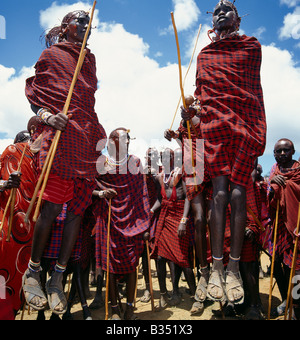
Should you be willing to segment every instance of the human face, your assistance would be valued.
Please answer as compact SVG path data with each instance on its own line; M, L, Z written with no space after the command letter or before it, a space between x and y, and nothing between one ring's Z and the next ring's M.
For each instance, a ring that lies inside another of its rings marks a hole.
M229 3L226 1L220 1L216 7L213 14L213 25L215 29L219 32L226 30L231 32L235 31L238 27L240 19L237 17L236 13Z
M164 168L164 172L166 173L170 173L174 168L174 154L173 150L169 149L167 149L161 152L161 162Z
M284 166L289 167L291 162L292 162L292 158L295 151L294 150L293 146L289 141L281 140L275 144L274 151L274 157L278 164Z
M88 15L83 12L82 12L69 23L67 27L67 39L69 42L78 43L82 43L84 39L86 31L88 27L90 19ZM90 35L90 31L89 34L88 39Z
M119 156L119 158L121 158L125 157L128 153L130 138L129 133L128 135L127 131L121 130L117 130L116 132L115 130L115 135L112 140L113 145L114 143L115 149L116 151Z

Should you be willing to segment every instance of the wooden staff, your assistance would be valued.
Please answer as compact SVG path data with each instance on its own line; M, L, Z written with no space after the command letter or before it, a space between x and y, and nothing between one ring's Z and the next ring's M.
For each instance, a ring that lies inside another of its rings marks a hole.
M183 105L186 110L187 107L186 101L185 99L183 86L182 81L182 75L181 62L180 51L178 35L176 26L173 12L171 12L171 16L175 35L177 47L178 60L179 72L180 86L181 94ZM190 143L191 153L192 164L193 170L193 175L195 184L195 188L196 192L198 191L196 178L194 161L193 156L193 151L191 137L190 125L190 121L188 119L187 123L188 135Z
M153 286L151 272L151 261L149 249L149 243L148 239L150 235L149 233L146 233L144 238L145 238L146 249L147 253L148 271L149 279L149 286L150 290L151 302L152 312L154 312L154 301Z
M43 193L45 189L56 151L61 134L61 130L57 130L50 149L47 156L49 155L49 159L46 159L44 166L40 177L42 177L41 181L37 181L40 186L43 181L43 185L40 192L38 201L33 219L34 223L36 221L41 203ZM63 109L63 113L67 116L74 88L76 83L84 61L85 56L87 52L86 47L87 40L89 35L94 14L95 7L97 2L94 1L90 19L88 27L85 34L75 72L72 81L65 104ZM37 184L34 194L36 198L40 188ZM27 216L26 222L29 218L30 211L27 211L26 218ZM45 174L43 179L42 174ZM32 205L33 207L34 201Z
M186 79L190 69L192 62L194 58L194 56L196 49L198 41L202 26L202 24L200 24L194 48L187 71L184 78L183 83L183 87L184 87ZM169 130L173 130L172 129L176 116L181 100L181 96L180 96L175 112L171 125Z
M292 303L293 298L291 294L292 286L292 280L295 274L296 264L297 257L298 253L298 241L299 237L300 213L300 201L299 204L297 221L296 233L296 237L294 245L293 257L291 269L290 274L289 285L287 297L287 302L285 311L284 320L288 319L287 318L287 313L289 308L290 309L289 313L289 320L291 319L292 309L293 304ZM290 304L290 308L289 307Z
M273 279L274 267L275 259L275 255L277 239L278 222L279 208L279 199L277 202L277 206L275 222L274 231L273 246L273 250L271 267L270 282L269 297L268 316L268 320L270 320L271 306L272 296L272 292L273 288L272 287Z
M8 233L6 241L10 241L10 236L12 228L12 225L14 210L15 201L16 197L16 193L17 189L16 188L12 188L10 192L10 195L5 208L3 215L1 224L0 231L1 232L3 227L6 215L9 207L11 208L10 213L9 225L8 229ZM26 144L23 150L21 158L19 162L17 171L19 172L20 171L23 160L27 147L27 145Z
M109 256L110 234L111 215L111 199L109 199L109 211L108 215L107 234L107 260L106 267L107 265L106 278L106 286L105 305L105 320L108 320L108 309L109 291L109 264L110 266Z
M248 204L246 204L247 213L248 212L249 212L251 216L252 216L256 223L260 228L263 233L265 231L265 229L262 224L260 220L258 218L254 213Z

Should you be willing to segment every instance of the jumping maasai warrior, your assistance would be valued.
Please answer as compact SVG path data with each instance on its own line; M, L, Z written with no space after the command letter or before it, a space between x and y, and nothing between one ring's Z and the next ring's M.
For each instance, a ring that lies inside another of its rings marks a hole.
M120 313L117 302L118 292L116 289L117 278L124 277L126 281L126 291L127 301L124 319L134 319L133 306L136 282L136 268L144 248L143 233L148 230L150 222L150 209L147 188L140 159L133 155L128 155L128 148L130 139L128 130L123 128L119 128L110 133L107 149L109 154L104 160L104 173L97 178L98 186L100 189L100 196L104 195L105 199L99 200L98 210L96 213L96 256L97 266L100 266L105 271L109 270L109 290L112 313L112 319L120 319ZM111 205L109 260L109 268L107 268L107 248L109 200L112 196ZM113 195L106 190L113 190Z
M3 152L0 159L1 182L0 184L1 226L2 232L0 236L0 276L5 279L6 295L11 301L14 314L18 312L23 302L22 293L22 276L27 268L28 261L30 257L31 246L34 224L31 216L28 224L25 224L24 219L26 213L35 187L36 179L36 174L34 167L33 153L31 152L29 142L29 132L22 131L15 137L16 144L8 146ZM3 214L12 188L17 188L10 241L6 241L8 234L8 229L10 218L10 206L7 212L5 219L3 221ZM35 126L39 118L35 117L29 121L29 128L31 131L33 125ZM19 173L17 171L24 149L26 148ZM0 303L4 302L0 298Z
M213 198L211 220L211 238L212 244L213 266L208 286L207 293L211 299L220 300L224 298L224 289L229 300L235 303L242 303L244 294L239 272L239 262L246 223L246 189L256 158L263 154L266 141L266 124L262 89L260 82L261 46L255 37L240 36L238 32L241 19L238 15L237 9L230 1L221 0L217 5L213 13L213 30L209 32L217 34L211 44L202 49L197 60L197 68L195 97L201 102L201 134L205 144L205 166L212 181L213 187ZM225 278L223 260L224 231L226 219L226 208L228 201L231 206L231 249L230 258ZM182 117L186 119L192 118L187 109L182 111Z
M87 13L82 11L76 11L66 15L62 22L61 26L53 28L45 37L47 47L43 52L35 67L36 71L35 76L27 79L26 88L26 95L31 105L32 110L42 119L43 123L37 134L41 135L41 149L37 156L38 170L41 171L52 140L57 130L62 132L43 198L43 203L40 215L36 223L29 267L24 276L23 290L28 304L37 310L45 308L47 301L40 284L40 261L50 233L52 224L61 211L64 203L68 203L67 213L60 252L54 273L47 283L47 289L49 305L53 312L60 314L66 312L66 300L63 293L62 284L62 278L78 234L82 217L86 209L91 203L92 193L95 187L95 178L97 174L96 161L100 154L99 141L104 140L104 147L106 134L98 119L94 109L95 100L94 95L97 89L97 82L95 60L94 55L87 48L87 54L73 92L72 98L67 116L62 113L77 63L85 33L89 22L89 17Z
M271 186L271 191L269 195L270 203L270 216L274 224L277 206L277 202L279 199L279 206L278 227L277 242L275 250L276 254L275 269L282 274L274 273L277 281L283 301L283 303L278 310L280 315L280 310L284 311L286 303L290 270L293 258L294 242L296 236L295 231L297 225L297 221L300 198L300 163L292 158L295 153L293 141L286 139L281 139L274 145L274 156L277 162L273 176L270 178ZM300 253L298 249L298 254L296 264L296 274L299 275L300 267ZM271 247L270 252L273 253L273 247Z

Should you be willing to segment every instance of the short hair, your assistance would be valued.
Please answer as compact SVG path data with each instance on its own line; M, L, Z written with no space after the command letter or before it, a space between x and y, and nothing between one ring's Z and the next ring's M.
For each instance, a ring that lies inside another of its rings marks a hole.
M289 142L291 144L293 152L294 151L295 151L294 143L289 139L287 138L282 138L278 140L275 144L276 145L278 143L282 141L287 142ZM274 147L275 150L275 145Z
M28 140L30 139L30 133L26 130L22 130L24 131L19 132L16 136L14 140L14 144L19 143L23 143Z

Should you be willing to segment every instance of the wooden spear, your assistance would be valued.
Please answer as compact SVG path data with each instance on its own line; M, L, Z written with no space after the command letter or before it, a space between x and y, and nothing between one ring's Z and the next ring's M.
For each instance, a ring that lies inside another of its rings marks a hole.
M185 109L188 107L186 103L182 81L182 77L181 60L179 42L178 35L173 12L171 12L171 16L174 30L177 47L178 60L179 72L179 79L181 94L183 105ZM187 121L188 136L189 138L191 153L192 164L193 170L193 174L195 185L195 190L198 191L196 177L194 161L192 144L190 126L190 121Z
M37 197L40 188L39 183L40 186L43 181L43 185L40 192L38 201L33 218L34 223L37 219L42 198L47 182L57 148L59 140L61 135L61 131L57 130L50 149L43 167L41 175L42 179L38 181L33 197ZM67 116L70 104L72 97L73 91L76 83L84 61L85 56L87 52L86 47L87 40L89 35L94 14L95 7L97 2L94 1L91 13L89 24L85 34L77 64L72 81L65 104L63 109L63 113ZM28 210L26 216L26 221L30 220L29 219L30 211ZM33 201L31 208L31 210L34 204ZM42 174L45 174L43 179Z

